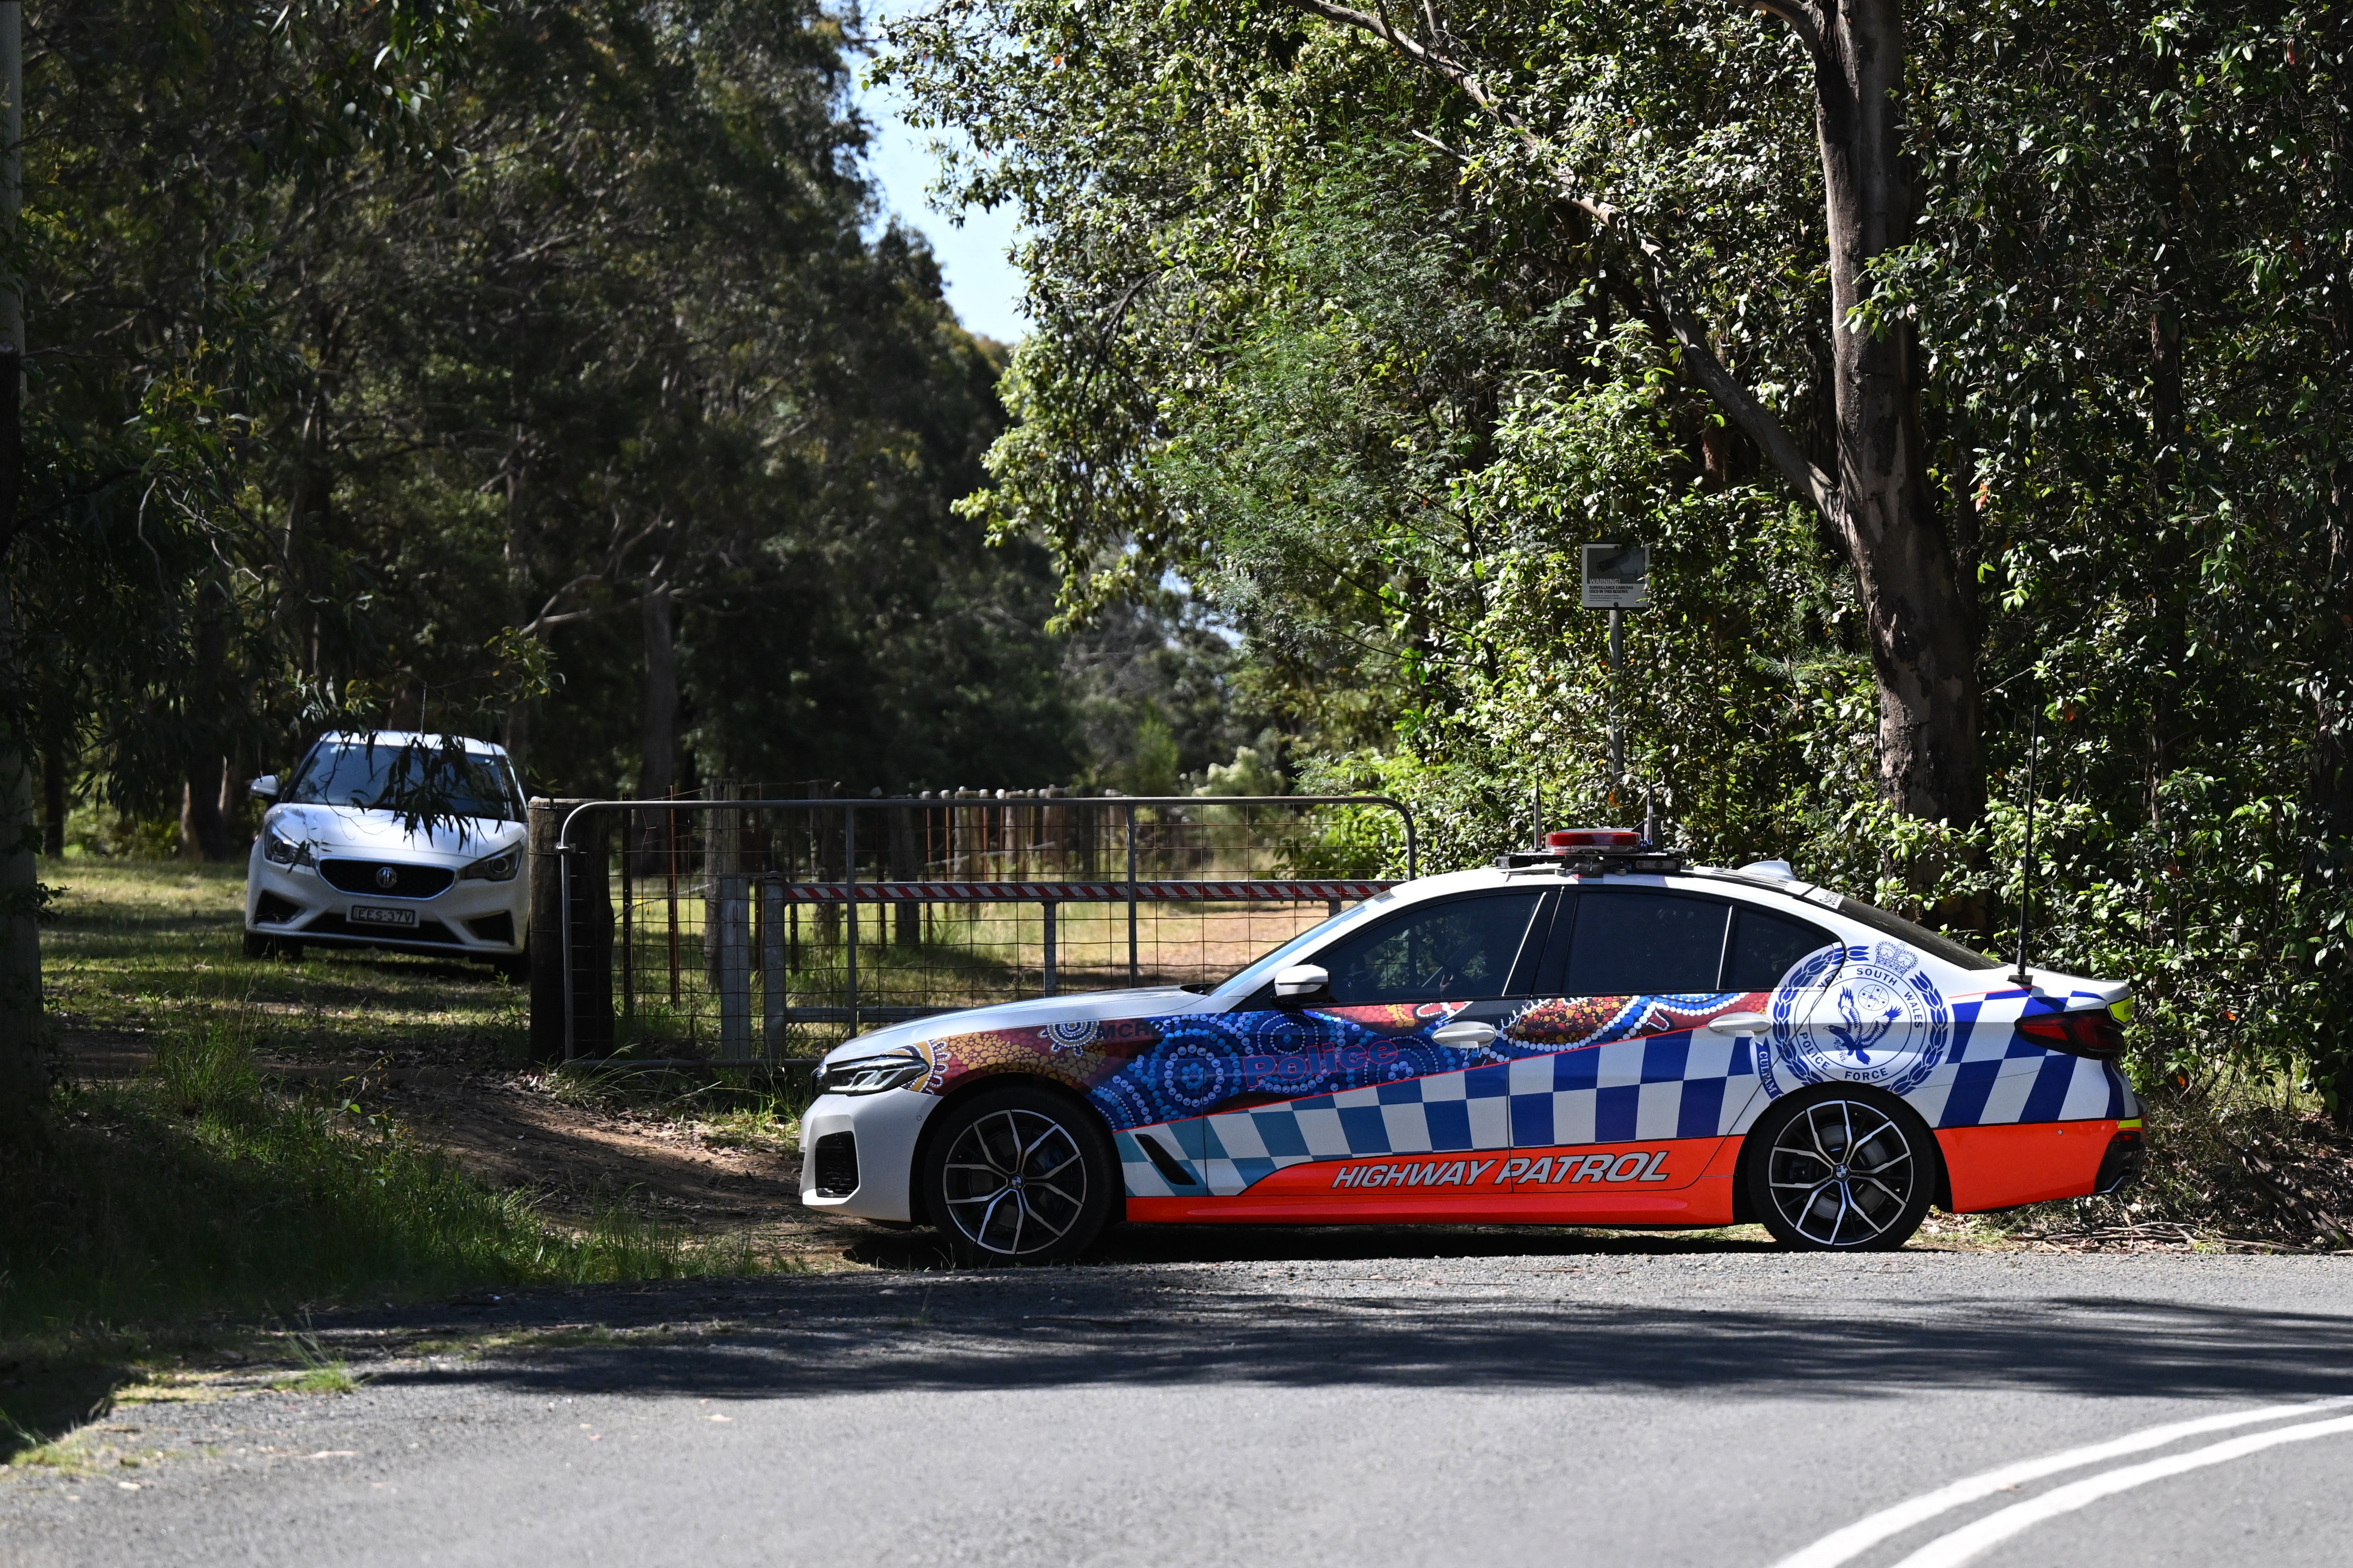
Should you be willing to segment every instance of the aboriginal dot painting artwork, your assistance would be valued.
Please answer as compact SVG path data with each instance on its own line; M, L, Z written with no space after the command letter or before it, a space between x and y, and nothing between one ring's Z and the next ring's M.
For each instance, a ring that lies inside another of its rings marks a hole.
M1086 1093L1114 1129L1127 1130L1237 1109L1392 1083L1695 1027L1725 1011L1765 1005L1763 993L1550 999L1510 1005L1491 1039L1477 1045L1441 1045L1430 1036L1471 1005L1462 1003L1399 1004L1078 1022L943 1037L921 1043L934 1068L923 1087L938 1093L971 1074L1016 1069L1050 1077Z

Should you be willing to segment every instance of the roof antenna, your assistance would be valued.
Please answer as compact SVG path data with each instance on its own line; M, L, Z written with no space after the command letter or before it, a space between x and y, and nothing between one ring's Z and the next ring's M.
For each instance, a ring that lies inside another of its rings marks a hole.
M1538 852L1546 848L1546 831L1540 784L1531 785L1531 809L1532 847Z
M2027 964L2029 929L2031 907L2031 879L2033 865L2033 830L2036 791L2035 766L2039 742L2040 698L2031 701L2030 741L2025 781L2024 842L2021 871L2021 904L2015 971L2008 979L2019 985L2031 988L2032 982Z

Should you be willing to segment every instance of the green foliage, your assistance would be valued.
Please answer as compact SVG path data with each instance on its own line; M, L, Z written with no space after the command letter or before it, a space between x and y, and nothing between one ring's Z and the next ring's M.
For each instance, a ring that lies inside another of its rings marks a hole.
M2029 713L2043 713L2032 953L2052 965L2132 978L2145 1003L2132 1033L2143 1081L2217 1073L2306 1081L2352 1117L2353 691L2353 57L2341 5L2264 0L2139 12L2094 0L1911 8L1906 138L1919 177L1910 239L1880 264L1861 317L1877 331L1916 330L1926 371L1922 413L1947 546L1975 582L1989 808L1978 822L1912 822L1878 799L1879 712L1854 594L1837 547L1694 386L1646 304L1561 192L1608 201L1652 240L1722 359L1819 463L1832 466L1821 189L1804 52L1779 22L1711 5L1443 7L1433 23L1531 141L1370 39L1276 3L1164 7L1046 0L950 0L894 28L893 73L976 149L955 181L967 199L1016 202L1028 223L1035 319L1007 385L1018 425L993 449L975 512L1056 550L1074 614L1176 568L1246 633L1250 675L1303 732L1289 763L1307 787L1393 792L1417 808L1431 868L1474 863L1525 837L1535 791L1553 823L1660 816L1703 858L1785 856L1816 876L2007 951L2015 941ZM1576 607L1577 545L1611 539L1651 546L1654 606L1627 616L1625 668L1609 668L1600 616ZM1624 725L1626 788L1608 796L1611 713Z
M1053 573L1039 551L993 552L950 510L1001 424L998 350L957 327L921 240L875 218L839 20L811 0L709 0L651 9L556 0L419 0L221 10L173 0L109 0L35 17L27 48L26 227L11 268L26 278L32 337L23 528L1 559L25 633L0 721L109 804L151 822L218 789L213 769L280 770L320 728L343 722L448 730L512 741L540 787L613 792L643 777L852 775L895 788L969 770L1006 784L1064 781L1081 768L1046 620ZM672 602L680 698L656 768L644 760L645 595Z

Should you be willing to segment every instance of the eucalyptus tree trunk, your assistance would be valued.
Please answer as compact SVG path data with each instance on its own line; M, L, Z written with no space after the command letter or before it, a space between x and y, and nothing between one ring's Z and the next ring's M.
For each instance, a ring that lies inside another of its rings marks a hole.
M674 786L674 764L679 696L672 591L668 584L650 584L641 602L644 663L639 798L669 797Z
M45 1041L36 850L40 837L33 812L35 752L18 713L0 715L0 1168L27 1158L46 1143L46 1072L41 1052ZM20 639L6 561L18 531L24 474L21 407L24 327L19 284L13 273L0 278L0 690L12 706L24 690L20 676ZM21 3L0 0L0 230L14 237L21 197Z
M667 798L673 793L678 698L673 595L669 584L649 581L640 602L644 667L641 702L641 764L637 791L639 799ZM637 850L640 875L653 875L664 868L673 823L662 819L662 814L646 814Z
M1915 328L1907 318L1873 330L1854 325L1851 313L1867 299L1869 264L1910 238L1915 210L1902 135L1901 102L1905 55L1898 0L1834 0L1799 29L1812 49L1829 248L1837 444L1829 519L1845 542L1867 623L1880 710L1878 756L1886 797L1907 816L1967 826L1984 806L1975 602L1959 579L1928 479L1929 454L1918 413L1923 374Z
M27 1111L34 1125L38 1123L37 1109L46 1093L40 1051L44 1037L41 959L37 930L39 827L34 816L36 754L14 727L0 722L0 1142L16 1143ZM12 516L21 490L22 455L16 425L16 397L0 392L0 413L8 422L0 435L0 501ZM0 571L0 686L14 681L20 630L16 622L12 592L5 571ZM14 388L17 355L0 353L0 381ZM6 1150L0 1147L0 1168L5 1168Z

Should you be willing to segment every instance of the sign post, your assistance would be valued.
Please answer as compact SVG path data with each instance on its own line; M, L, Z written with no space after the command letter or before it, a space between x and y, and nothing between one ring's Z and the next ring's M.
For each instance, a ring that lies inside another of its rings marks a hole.
M1645 545L1609 542L1583 545L1581 607L1607 609L1609 616L1609 805L1614 810L1619 806L1623 781L1623 736L1619 710L1618 692L1623 653L1621 613L1624 609L1643 607L1648 602L1648 562Z

